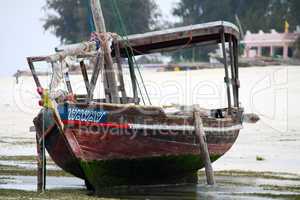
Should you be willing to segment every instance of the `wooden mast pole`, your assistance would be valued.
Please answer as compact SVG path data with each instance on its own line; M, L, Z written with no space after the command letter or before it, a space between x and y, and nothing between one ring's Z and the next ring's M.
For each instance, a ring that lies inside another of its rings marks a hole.
M105 20L104 19L102 10L100 0L90 0L90 3L93 16L94 23L96 30L96 32L106 32Z
M119 90L116 78L116 74L114 70L113 64L113 60L111 56L110 45L109 47L109 42L110 41L106 40L105 44L103 44L105 66L104 69L105 70L104 77L104 85L108 84L106 89L105 87L105 94L109 93L110 97L110 103L120 103L119 92ZM94 22L96 29L97 32L101 32L105 33L106 31L105 21L104 19L102 10L100 0L90 0L90 3L93 16Z

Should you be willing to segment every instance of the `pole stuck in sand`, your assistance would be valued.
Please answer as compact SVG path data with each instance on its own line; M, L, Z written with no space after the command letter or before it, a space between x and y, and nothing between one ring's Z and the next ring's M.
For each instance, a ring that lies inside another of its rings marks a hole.
M213 168L212 167L209 153L208 148L208 146L206 142L206 138L203 126L203 124L202 120L200 116L200 112L198 106L194 106L194 123L196 135L197 135L199 140L200 150L203 161L205 165L205 169L207 182L208 185L213 185L215 184Z
M43 112L42 129L42 134L39 135L41 136L39 139L37 136L37 154L38 152L37 161L38 168L37 171L37 190L40 194L41 193L45 192L46 188L46 164L45 145L45 119L44 114ZM38 130L37 128L36 130ZM36 134L38 135L40 134Z

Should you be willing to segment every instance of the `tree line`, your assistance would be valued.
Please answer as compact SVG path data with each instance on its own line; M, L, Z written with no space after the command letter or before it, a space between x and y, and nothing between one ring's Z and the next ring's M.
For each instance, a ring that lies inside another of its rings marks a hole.
M73 43L85 40L90 37L90 33L94 31L93 28L92 14L89 5L89 0L47 0L44 9L47 13L44 24L44 29L52 32L60 39L62 43ZM146 32L155 28L157 23L156 21L159 16L157 4L155 4L153 0L101 0L103 14L106 22L107 30L111 32L116 32L122 35L129 34ZM124 28L121 26L124 25Z
M104 16L108 31L115 32L122 35L145 32L164 28L167 26L178 26L203 23L213 21L224 20L235 23L237 15L242 25L243 30L249 30L252 32L257 32L260 30L267 31L274 29L280 32L284 32L284 25L287 21L291 30L294 30L300 23L300 0L211 0L180 0L173 8L172 14L179 18L179 22L173 24L163 21L160 14L160 9L154 0L101 0ZM89 0L47 0L44 8L47 13L43 29L52 31L63 43L70 43L82 41L87 39L93 30L91 12L89 6ZM196 53L190 51L185 59L189 58ZM195 60L203 59L200 54Z
M300 0L251 0L253 1L245 0L213 0L215 1L207 0L181 0L177 5L173 11L173 14L181 19L182 24L188 24L208 22L209 21L224 20L236 23L236 14L239 18L244 29L253 32L261 30L267 31L271 29L274 29L280 32L284 31L284 22L287 21L290 25L290 29L295 29L297 25L300 25Z

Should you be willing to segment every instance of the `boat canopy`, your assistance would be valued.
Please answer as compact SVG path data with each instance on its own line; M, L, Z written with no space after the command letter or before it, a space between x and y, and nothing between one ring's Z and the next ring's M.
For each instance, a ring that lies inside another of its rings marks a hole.
M221 34L225 33L225 42L229 42L230 37L234 40L238 40L240 34L238 28L233 24L228 22L220 21L207 23L187 26L165 30L143 33L145 34L138 34L129 36L125 39L120 39L119 41L122 55L126 55L125 48L129 46L133 49L135 55L153 53L176 50L178 47L182 47L189 48L194 46L198 46L208 44L214 44L221 43Z
M228 108L239 107L239 89L238 52L238 42L240 34L237 27L229 22L219 21L215 22L187 26L158 31L150 32L122 37L112 33L92 33L97 36L95 40L60 47L56 48L56 54L48 56L36 57L31 57L27 58L29 66L37 86L41 87L34 65L35 62L45 61L51 64L54 71L56 65L68 67L72 66L69 58L79 58L80 67L82 72L87 91L87 95L83 96L84 100L93 101L93 93L100 73L101 71L105 90L106 99L101 101L109 103L113 103L114 97L116 102L125 103L132 103L139 104L139 97L138 92L141 88L138 83L135 73L134 56L162 52L172 51L174 50L212 44L221 44L222 50L222 56L221 61L224 65L225 72L225 76L224 80L227 88ZM128 62L132 84L133 98L127 96L124 85L121 57L126 58ZM69 93L73 93L72 90L68 72L61 71L61 77L64 77ZM87 75L85 59L94 67L91 79L90 81ZM114 70L110 74L105 66L109 65L113 68L113 64L117 64L117 69L119 73L110 76ZM145 89L150 105L151 103L146 89ZM119 83L113 80L118 76ZM121 98L119 101L119 93L122 93ZM115 63L110 56L115 57ZM101 39L106 37L106 40ZM142 80L144 89L145 86ZM96 58L95 62L92 60Z
M189 48L194 46L198 46L221 43L222 34L224 33L225 37L225 42L229 42L230 38L233 40L239 40L240 33L237 27L233 24L228 22L222 21L218 21L216 22L212 22L201 24L187 26L158 31L149 32L141 34L137 34L124 37L119 36L117 40L119 44L121 55L123 57L128 57L127 52L132 49L135 56L143 54L147 54L154 53L170 51L178 49L180 47ZM56 52L62 52L88 47L88 49L95 49L96 44L93 42L87 42L75 44L62 46L55 48ZM114 48L113 50L113 56L114 54Z

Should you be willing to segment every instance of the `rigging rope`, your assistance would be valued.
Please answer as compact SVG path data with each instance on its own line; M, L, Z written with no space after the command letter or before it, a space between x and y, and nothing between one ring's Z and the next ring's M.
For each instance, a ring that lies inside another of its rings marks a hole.
M150 105L152 105L148 92L146 88L144 80L141 73L140 68L134 56L134 52L133 49L129 43L128 39L127 34L126 28L122 19L119 9L115 0L112 0L112 8L115 15L116 16L120 26L121 30L120 29L121 34L121 38L126 42L127 47L129 47L130 51L129 53L127 48L125 48L127 56L127 57L131 56L133 59L133 65L137 67L136 68L137 70L142 83L143 88L146 94L147 99ZM137 80L137 83L142 99L145 105L145 103L144 98L139 84Z
M91 33L96 31L94 20L92 14L91 6L89 2L90 1L84 1L84 6L86 10L88 19L88 24L89 32Z

